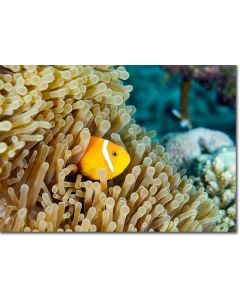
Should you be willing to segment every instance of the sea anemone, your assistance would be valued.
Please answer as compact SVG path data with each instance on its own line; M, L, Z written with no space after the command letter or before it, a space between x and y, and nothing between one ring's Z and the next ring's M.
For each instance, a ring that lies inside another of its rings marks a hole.
M150 231L163 232L180 231L184 232L201 231L226 231L228 227L223 224L217 225L219 214L218 206L210 199L203 188L196 189L191 180L184 176L182 178L162 146L150 140L153 134L136 124L132 116L135 111L134 106L127 106L125 102L129 97L132 87L123 85L122 81L128 79L128 74L123 67L101 66L3 66L0 71L0 230L6 232L73 232L143 232ZM125 146L131 157L130 166L119 176L107 182L105 169L99 169L100 181L91 181L81 175L78 170L77 165L87 147L91 135L102 137Z

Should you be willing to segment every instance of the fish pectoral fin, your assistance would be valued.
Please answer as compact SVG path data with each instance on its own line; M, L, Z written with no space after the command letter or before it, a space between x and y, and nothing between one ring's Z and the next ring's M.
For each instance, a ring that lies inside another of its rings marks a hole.
M103 166L97 165L89 167L85 165L83 169L82 168L82 173L83 175L88 177L90 178L94 178L98 177L98 170L100 169L104 169L102 168L106 169Z

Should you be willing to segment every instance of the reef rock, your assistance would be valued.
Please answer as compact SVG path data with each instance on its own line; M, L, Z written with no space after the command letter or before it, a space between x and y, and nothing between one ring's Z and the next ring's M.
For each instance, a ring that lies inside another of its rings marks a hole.
M193 160L198 157L203 153L212 153L218 149L225 146L232 146L233 142L228 135L220 131L213 130L204 128L197 128L187 132L179 133L170 133L166 135L162 138L160 142L165 148L170 157L170 159L173 163L178 169L184 168L188 168Z

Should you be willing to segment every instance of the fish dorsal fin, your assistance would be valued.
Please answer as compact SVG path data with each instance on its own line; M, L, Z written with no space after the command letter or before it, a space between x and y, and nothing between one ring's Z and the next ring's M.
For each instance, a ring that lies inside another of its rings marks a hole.
M109 141L108 140L104 140L102 150L103 155L107 163L109 168L112 171L110 172L114 172L114 170L111 159L109 155L109 153L107 149Z

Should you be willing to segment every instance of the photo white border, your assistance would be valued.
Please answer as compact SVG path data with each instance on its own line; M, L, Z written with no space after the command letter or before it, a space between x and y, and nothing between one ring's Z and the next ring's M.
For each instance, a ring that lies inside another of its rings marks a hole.
M218 299L236 299L239 292L238 282L240 266L239 243L239 234L220 234L84 234L80 235L62 234L25 234L0 234L0 255L1 259L0 276L0 299L46 300L51 299L137 299L183 299L187 300ZM39 1L21 0L1 3L1 29L0 62L6 64L153 64L239 64L239 14L238 1L206 0L197 1L123 0L82 1L78 0Z

